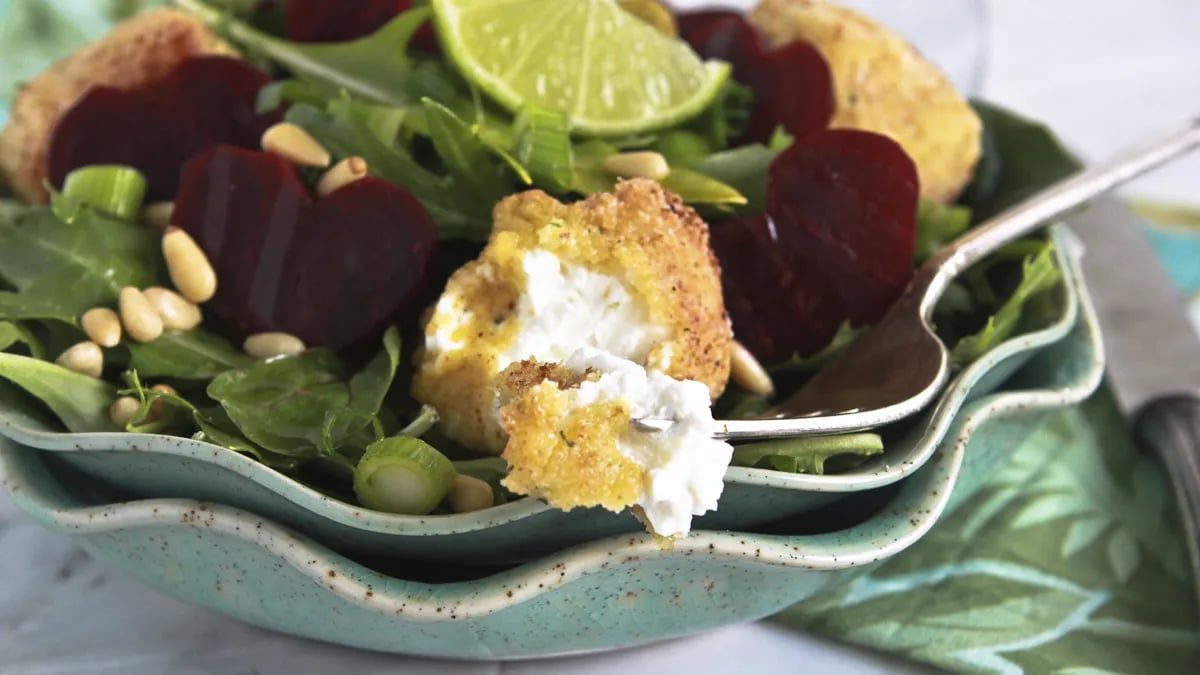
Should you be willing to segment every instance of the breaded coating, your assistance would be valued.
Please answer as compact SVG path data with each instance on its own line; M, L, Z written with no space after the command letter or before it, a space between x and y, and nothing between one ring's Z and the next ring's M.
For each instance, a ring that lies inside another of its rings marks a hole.
M864 129L887 135L900 143L917 164L923 197L942 203L952 202L970 180L981 152L981 121L947 77L899 34L856 11L821 0L764 0L748 15L752 23L767 35L773 45L802 40L810 42L823 54L831 67L837 104L831 127Z
M539 496L558 509L598 506L618 512L633 504L644 491L645 470L618 449L618 439L629 430L630 412L621 402L606 401L578 407L572 405L570 393L585 379L564 368L530 361L511 364L501 375L503 406L501 410L503 427L510 436L503 455L509 465L509 473L503 480L504 486L518 494ZM591 380L600 375L591 372Z
M494 208L494 230L481 256L453 273L426 327L425 347L414 381L414 397L439 409L447 435L474 449L498 454L506 438L499 422L494 377L511 363L529 358L552 362L585 345L605 349L679 379L694 379L706 385L715 400L728 380L732 336L722 297L719 265L711 250L707 225L676 196L668 193L652 180L638 179L618 183L613 193L598 194L567 206L539 190L509 196ZM562 268L560 280L581 280L574 286L525 288L536 258ZM580 294L610 292L598 306L572 306L562 298L581 288ZM556 335L553 329L571 321L580 325L568 335ZM529 334L548 335L535 354ZM605 282L617 290L596 291Z
M159 9L138 15L118 25L105 37L54 64L22 87L15 97L9 123L0 134L0 171L19 197L32 203L45 203L49 197L42 185L48 175L48 155L52 134L61 116L94 86L129 88L163 79L182 60L197 55L235 55L235 50L217 37L198 20L179 10Z

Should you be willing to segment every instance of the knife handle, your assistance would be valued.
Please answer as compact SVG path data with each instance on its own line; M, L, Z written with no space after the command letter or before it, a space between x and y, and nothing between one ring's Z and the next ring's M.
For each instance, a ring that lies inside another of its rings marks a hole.
M1174 488L1180 511L1185 539L1192 567L1193 578L1200 596L1200 395L1181 394L1163 397L1150 402L1136 416L1133 430L1135 437L1146 448L1156 453L1164 464Z

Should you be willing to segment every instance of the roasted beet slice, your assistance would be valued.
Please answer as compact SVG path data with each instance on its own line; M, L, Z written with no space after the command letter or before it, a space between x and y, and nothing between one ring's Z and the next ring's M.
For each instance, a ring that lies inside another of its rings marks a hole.
M722 222L711 228L711 242L721 264L725 302L737 337L751 352L767 363L781 362L795 353L807 354L817 351L833 337L838 326L833 315L823 310L824 299L828 294L824 288L824 281L814 270L796 265L779 243L776 226L769 216L762 214Z
M767 46L764 37L738 12L711 10L679 14L677 18L681 36L703 57L726 60L732 64L734 78L754 91L754 106L748 130L736 144L768 141L777 127L781 126L794 137L799 138L827 127L835 109L834 87L829 66L818 50L807 42L793 42L774 49Z
M373 33L397 15L412 8L413 0L356 0L352 1L308 0L287 0L285 8L287 36L291 40L298 42L336 42L353 40ZM413 37L412 46L420 51L435 52L438 46L431 24L427 23Z
M721 223L713 227L713 246L722 264L724 291L736 334L763 361L774 364L795 354L809 355L826 345L844 320L859 326L877 321L903 290L912 274L915 245L915 224L919 187L915 165L899 145L887 137L859 130L825 130L799 140L773 160L768 177L768 215Z
M77 167L101 163L117 163L135 166L148 177L147 199L151 200L173 199L178 187L180 167L195 153L222 142L255 148L264 129L281 119L278 113L260 115L254 111L258 90L270 81L265 74L240 59L212 56L183 60L164 80L128 91L102 87L92 89L63 116L54 130L49 155L49 179L59 189L66 175Z
M741 82L751 87L754 92L754 105L750 122L741 142L767 142L778 127L782 127L795 138L801 138L827 128L835 110L834 88L829 66L818 50L808 42L794 42L769 51L740 78Z
M376 337L390 322L414 316L423 301L436 239L435 228L418 201L408 191L392 183L369 176L315 201L290 164L275 155L219 145L196 156L184 166L174 213L175 223L193 236L212 261L218 278L218 291L207 307L240 336L263 331L284 331L298 336L309 345L341 349Z

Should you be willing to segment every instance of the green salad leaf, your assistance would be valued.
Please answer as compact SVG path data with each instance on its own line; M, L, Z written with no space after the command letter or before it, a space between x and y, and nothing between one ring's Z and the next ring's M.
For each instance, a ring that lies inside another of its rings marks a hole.
M111 218L89 208L81 208L71 222L61 221L48 207L0 208L0 278L15 287L16 292L0 291L0 319L51 319L72 323L86 310L97 305L114 305L123 286L142 287L165 284L166 275L160 251L160 234L143 226Z
M202 329L197 328L187 331L168 331L153 341L142 343L126 340L125 345L130 353L130 366L142 376L151 378L160 377L190 380L208 380L228 370L244 368L254 361L225 339Z
M839 327L837 331L826 346L816 353L806 356L794 355L786 361L769 367L769 371L774 375L787 374L802 374L815 372L839 356L863 333L869 330L868 326L853 326L849 321L845 321Z
M971 224L972 214L970 208L959 205L944 205L922 198L919 203L916 225L916 263L921 263L937 250L967 231Z
M284 66L298 78L338 90L344 90L369 100L396 105L415 103L406 89L407 75L412 71L412 60L405 54L405 48L417 29L433 15L428 8L418 8L403 12L371 35L352 41L337 43L296 43L269 35L198 0L175 0L177 4L228 36L248 51Z
M20 323L8 321L0 321L0 352L7 350L18 344L23 345L29 350L31 357L40 359L44 357L44 350L41 343L37 338L27 327Z
M286 116L287 120L304 128L335 155L341 157L357 155L363 157L371 174L406 187L420 201L438 228L439 237L485 240L491 230L491 206L467 186L449 176L442 176L424 167L395 140L377 135L378 129L354 114L365 104L346 102L339 106L332 103L327 111L303 104L292 105Z
M286 473L295 472L304 462L303 458L268 451L256 445L244 436L222 408L218 406L194 410L193 417L199 431L196 436L200 440L206 441L252 457L267 466Z
M108 410L116 396L116 387L101 379L77 373L50 362L0 351L0 377L16 385L45 404L70 432L114 431L114 426L108 417Z
M394 328L388 331L383 352L377 356L358 374L350 376L344 363L328 349L314 349L298 354L255 363L247 367L224 372L214 378L207 388L208 396L218 402L242 435L257 446L278 454L303 458L316 457L322 445L327 414L348 410L372 415L377 413L398 366L400 349L398 333ZM343 443L364 421L347 418L332 432L334 446Z
M996 313L988 318L984 327L974 334L960 339L953 348L951 355L954 362L961 365L975 360L1001 342L1013 336L1021 326L1029 305L1042 295L1058 288L1063 273L1058 266L1053 242L1042 242L1040 250L1027 256L1022 264L1021 279L1015 290L1008 296Z
M871 433L857 433L829 436L806 437L772 440L741 445L734 448L732 464L738 466L765 468L793 473L824 474L827 469L826 463L835 458L853 461L849 458L861 458L882 453L884 446L881 436Z

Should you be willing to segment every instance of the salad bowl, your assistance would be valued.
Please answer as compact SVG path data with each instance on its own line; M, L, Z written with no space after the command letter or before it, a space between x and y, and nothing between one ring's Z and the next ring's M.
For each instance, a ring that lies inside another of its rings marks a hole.
M313 540L311 534L229 505L185 499L124 500L124 495L79 473L63 461L70 453L43 452L0 437L0 464L5 486L21 509L48 529L68 534L95 558L175 597L214 609L244 621L301 636L375 650L474 659L520 658L635 645L758 618L805 599L905 549L923 536L941 516L979 487L1048 410L1080 401L1097 387L1103 371L1102 350L1086 297L1081 297L1081 319L1064 339L1037 353L1009 382L1012 387L967 402L927 462L891 490L873 491L875 503L835 509L841 522L806 517L785 519L768 533L698 530L665 549L644 533L603 538L497 572L409 562L396 566L338 552ZM463 548L460 560L479 554Z
M0 405L0 434L26 448L44 451L126 498L184 498L210 501L254 513L305 533L314 540L339 551L405 560L480 561L490 564L527 560L602 537L640 531L643 526L628 513L615 514L599 509L554 510L537 499L525 498L473 513L423 516L390 514L362 508L316 490L244 456L202 441L162 435L106 433L68 434L57 432L53 423L14 403ZM697 519L697 528L744 530L805 513L831 503L855 501L856 494L894 484L920 469L942 447L954 440L954 431L970 403L997 390L1032 358L1071 342L1070 334L1094 330L1088 314L1079 310L1086 301L1077 265L1079 248L1066 228L1053 229L1059 264L1064 271L1060 297L1054 313L1034 328L999 345L959 373L935 406L920 418L886 433L886 451L847 473L828 475L795 474L759 468L729 467L719 509Z

